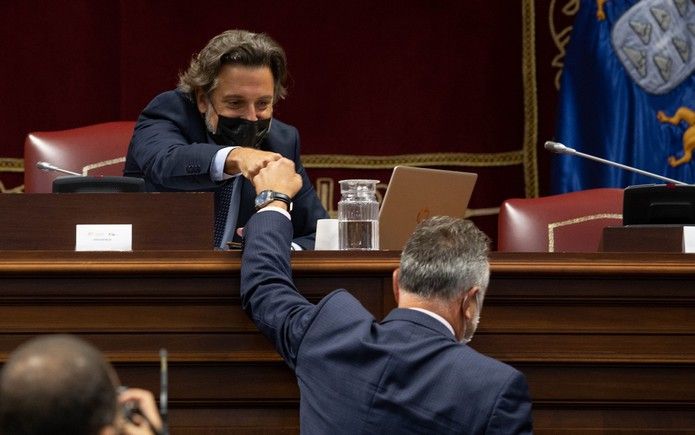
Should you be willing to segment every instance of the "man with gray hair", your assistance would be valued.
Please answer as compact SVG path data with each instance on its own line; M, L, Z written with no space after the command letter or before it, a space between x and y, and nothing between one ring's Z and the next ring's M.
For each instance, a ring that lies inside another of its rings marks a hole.
M293 160L303 180L303 188L293 200L293 248L298 249L313 249L317 219L328 217L316 194L300 161L300 143L297 129L273 118L273 106L286 95L287 64L284 50L269 36L241 30L229 30L214 37L191 61L189 68L180 75L177 90L161 93L149 103L138 119L126 158L124 175L144 178L147 191L211 191L215 193L214 247L227 250L229 242L239 242L237 232L255 211L255 207L277 198L290 201L278 192L270 191L256 194L249 180L269 162L284 157Z
M291 275L290 252L292 226L284 202L276 201L260 209L247 223L241 273L241 304L261 332L267 337L297 376L301 395L300 406L301 433L308 434L524 434L532 432L530 397L524 376L512 367L482 355L466 345L475 332L489 277L488 238L469 221L451 217L435 217L422 222L406 244L401 257L400 267L393 272L393 293L398 306L379 323L346 289L335 290L316 304L308 302L296 289ZM302 181L287 158L268 163L252 180L257 191L270 189L292 196L301 189Z

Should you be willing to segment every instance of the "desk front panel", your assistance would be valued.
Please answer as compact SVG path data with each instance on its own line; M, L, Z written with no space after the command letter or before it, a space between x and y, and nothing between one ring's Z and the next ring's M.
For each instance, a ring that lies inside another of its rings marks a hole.
M115 365L123 383L159 391L158 349L165 346L170 354L170 419L173 433L298 433L298 390L295 378L240 308L238 294L239 254L201 251L118 253L25 252L0 252L0 358L3 362L14 347L35 334L58 332L76 333L97 345ZM480 351L517 367L527 375L533 397L536 433L582 433L590 431L694 432L695 428L695 264L689 255L646 256L618 254L493 254L492 279L483 310L481 326L472 345ZM391 273L398 263L398 253L332 253L297 252L292 263L298 288L313 302L338 287L347 288L379 319L392 308Z

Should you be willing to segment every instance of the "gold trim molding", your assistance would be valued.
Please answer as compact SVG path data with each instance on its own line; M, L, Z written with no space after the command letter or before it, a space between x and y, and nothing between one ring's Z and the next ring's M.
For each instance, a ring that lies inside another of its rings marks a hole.
M536 145L538 132L538 111L535 42L535 11L534 0L524 0L522 4L522 66L524 113L524 131L523 144L525 193L528 198L538 197L539 191Z
M0 172L5 172L24 173L24 163L23 159L17 158L0 158ZM1 180L0 183L0 193L24 193L24 184L11 188L7 188Z
M519 164L523 163L523 155L521 151L498 153L437 153L407 154L387 156L365 155L317 154L302 155L302 164L308 168L334 168L357 169L390 169L397 165L416 166L470 166L474 167L491 166L506 166Z
M617 219L622 221L623 217L623 214L607 213L598 214L583 216L563 221L550 223L548 225L548 252L555 252L555 229L565 226L601 219Z
M0 158L0 172L24 172L24 163L23 159L17 158Z
M559 69L555 75L554 85L556 90L560 90L560 82L562 73L564 66L564 59L566 52L566 47L570 40L570 37L573 26L567 26L560 30L557 29L555 21L555 12L558 0L551 0L548 11L548 22L550 34L553 42L558 51L551 61L551 67ZM560 9L562 14L569 17L576 15L580 6L580 0L565 0L566 2Z
M82 168L82 174L86 176L89 172L91 170L97 169L103 167L110 166L116 164L124 163L127 157L123 156L124 157L120 157L108 160L98 162L87 165Z

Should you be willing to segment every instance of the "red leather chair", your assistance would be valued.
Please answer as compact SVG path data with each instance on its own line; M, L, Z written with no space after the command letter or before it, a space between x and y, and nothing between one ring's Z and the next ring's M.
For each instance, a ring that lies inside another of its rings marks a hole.
M607 226L622 225L622 212L623 190L614 188L600 188L539 198L513 199L506 200L501 207L498 222L498 251L519 252L598 252L603 228Z
M24 188L26 193L47 193L52 191L52 181L62 174L55 172L45 172L36 167L37 162L44 161L60 168L87 175L121 175L124 167L125 158L134 127L134 121L122 121L105 123L61 131L30 133L25 140L24 149L25 170L24 175Z

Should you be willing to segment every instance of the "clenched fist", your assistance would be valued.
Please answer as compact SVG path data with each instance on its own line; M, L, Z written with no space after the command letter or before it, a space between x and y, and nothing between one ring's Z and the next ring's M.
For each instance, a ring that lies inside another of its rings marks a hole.
M271 190L285 194L291 197L295 196L302 186L302 179L295 171L295 166L293 161L286 158L281 158L278 160L271 161L254 176L251 181L255 188L257 193L266 190Z
M250 180L257 175L259 171L272 161L276 161L282 158L281 154L244 147L237 147L232 150L226 158L224 172L231 175L236 174L240 172L243 176Z

